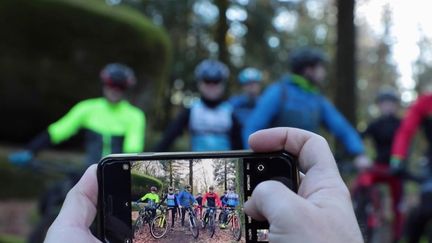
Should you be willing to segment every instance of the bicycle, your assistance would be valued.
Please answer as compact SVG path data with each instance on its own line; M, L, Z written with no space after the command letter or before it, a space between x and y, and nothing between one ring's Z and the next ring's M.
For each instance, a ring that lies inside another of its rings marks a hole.
M239 214L235 208L228 207L230 208L224 210L228 212L226 224L229 225L230 225L230 230L235 241L240 241L242 234L241 222Z
M154 218L151 223L150 228L150 232L152 236L156 239L160 239L161 238L167 233L169 226L166 219L167 213L167 208L163 207L165 208L161 208L161 213Z
M209 209L207 210L206 211L204 216L202 228L204 229L207 227L208 234L211 239L214 236L216 227L216 221L215 223L216 213L216 207L205 207Z
M192 234L195 239L198 238L199 234L199 232L198 221L194 212L194 211L191 206L187 207L186 206L186 211L188 214L189 228L192 233Z
M59 175L63 175L63 178L59 180L54 184L48 187L38 200L38 210L41 218L34 228L33 228L28 236L27 242L31 243L36 242L43 242L49 228L56 218L69 191L78 181L84 170L82 164L76 165L72 163L58 163L33 159L27 163L27 165L22 168L30 170L33 172L39 173L45 176Z
M151 230L151 222L152 224L154 218L152 210L153 211L154 209L155 211L158 206L154 207L146 206L148 207L140 208L138 217L137 218L135 221L133 228L134 238L136 238L136 236L142 234L143 232L143 226L146 224L150 225L149 226L150 232ZM137 203L135 204L139 206L139 203Z

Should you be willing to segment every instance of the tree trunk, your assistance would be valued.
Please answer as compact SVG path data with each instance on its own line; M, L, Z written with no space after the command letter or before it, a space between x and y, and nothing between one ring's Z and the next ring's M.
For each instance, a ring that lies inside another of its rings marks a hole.
M189 161L189 184L191 187L191 191L193 194L193 161L191 158Z
M226 42L226 35L228 28L228 24L226 16L226 12L229 4L227 0L217 0L216 3L217 6L219 11L219 18L217 26L216 34L215 39L218 45L219 51L219 55L218 57L220 61L228 65L229 64L227 47Z
M174 162L170 161L169 162L169 183L171 186L175 186L173 184L173 168L172 163Z
M356 106L357 108L356 83L355 56L355 37L354 14L355 0L337 0L338 13L337 32L336 69L336 79L335 100L335 104L350 122L355 125L356 121Z
M224 189L226 192L227 188L227 161L225 158L224 163Z

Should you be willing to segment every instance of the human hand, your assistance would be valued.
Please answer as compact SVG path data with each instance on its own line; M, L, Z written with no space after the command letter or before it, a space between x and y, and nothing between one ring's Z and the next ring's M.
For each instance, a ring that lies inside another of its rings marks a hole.
M15 165L21 166L25 166L26 165L32 160L34 156L32 152L28 150L24 150L10 154L8 158L11 163Z
M80 180L69 192L58 216L49 229L44 243L55 243L60 242L64 243L87 242L100 242L96 237L91 234L89 227L95 218L96 212L96 207L98 190L96 174L96 165L92 165L87 170Z
M301 182L297 195L281 183L276 181L266 181L259 184L254 190L251 198L245 204L245 212L256 220L267 220L270 225L269 238L270 242L330 242L334 243L357 242L363 242L362 236L354 214L349 191L341 178L333 156L325 139L313 133L298 129L290 128L274 128L256 132L250 136L249 143L252 149L257 152L265 152L278 151L283 149L298 157L300 168L305 174Z

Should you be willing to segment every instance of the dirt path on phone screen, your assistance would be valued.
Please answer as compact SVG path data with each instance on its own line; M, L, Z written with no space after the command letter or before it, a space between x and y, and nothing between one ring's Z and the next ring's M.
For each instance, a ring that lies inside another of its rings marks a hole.
M197 239L194 239L191 232L190 232L189 228L180 226L181 223L180 220L176 219L174 227L169 229L167 233L163 238L159 239L155 239L151 236L150 231L147 224L141 234L137 235L133 241L135 243L186 243L190 242L199 243L215 243L238 242L233 240L232 239L231 230L227 229L222 230L217 227L214 235L211 239L208 235L206 230L200 230L199 235ZM134 220L137 216L136 212L133 212L132 217ZM245 242L244 238L243 236L240 242ZM167 220L171 223L171 218Z

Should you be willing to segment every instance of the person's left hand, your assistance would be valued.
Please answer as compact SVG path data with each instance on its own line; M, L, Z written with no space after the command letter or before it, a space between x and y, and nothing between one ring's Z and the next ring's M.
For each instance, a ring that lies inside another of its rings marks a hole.
M90 232L89 227L95 218L96 212L96 206L98 194L98 188L96 174L96 165L92 165L87 170L80 180L68 193L64 203L60 212L56 219L49 229L44 243L56 243L60 242L64 243L87 242L101 242Z

